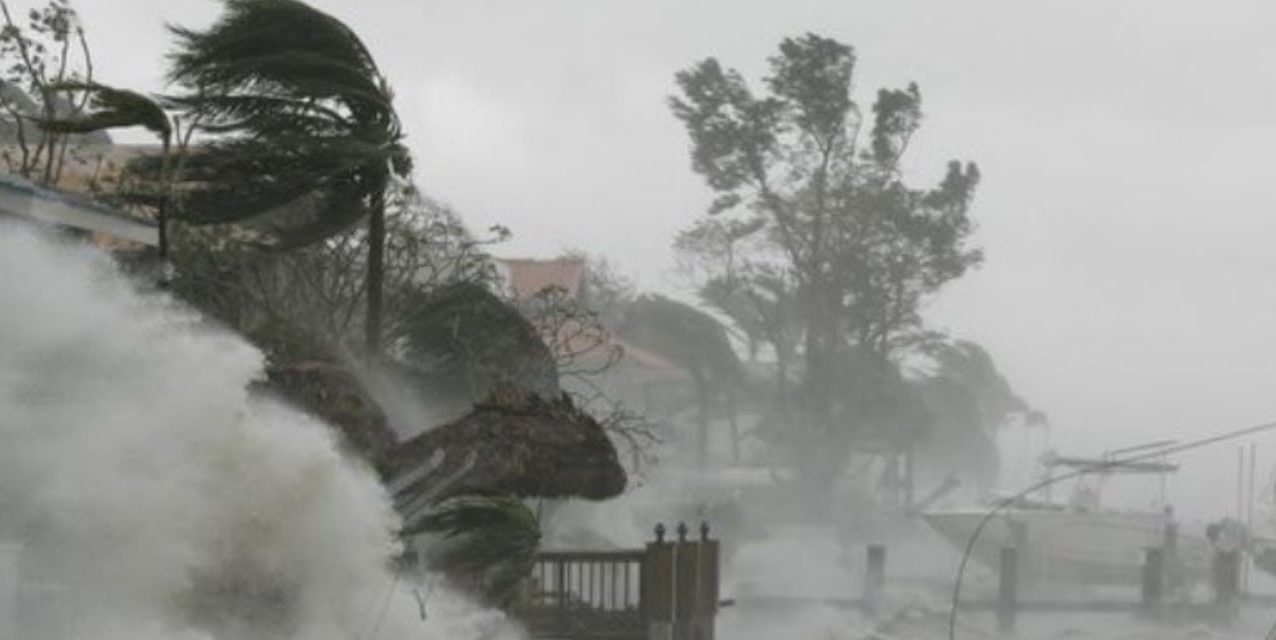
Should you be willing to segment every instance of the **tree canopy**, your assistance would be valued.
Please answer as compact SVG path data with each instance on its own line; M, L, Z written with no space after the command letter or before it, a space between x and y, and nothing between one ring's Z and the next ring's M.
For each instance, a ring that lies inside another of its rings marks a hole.
M422 296L403 322L400 348L406 361L428 373L430 378L452 390L456 400L467 406L484 398L498 385L509 384L549 399L560 394L555 356L546 345L536 327L515 308L479 284L462 282L444 287Z
M758 92L741 74L710 57L676 74L678 93L670 99L671 112L686 126L693 168L716 195L706 219L680 238L679 248L711 265L701 292L718 307L753 300L752 311L732 313L734 317L754 316L752 331L786 349L785 334L760 328L781 326L775 318L763 323L766 300L777 300L781 292L797 302L799 323L804 423L810 446L849 445L856 426L843 423L835 406L839 355L855 347L887 357L928 337L919 309L928 297L981 261L981 252L970 247L971 222L968 213L980 174L975 164L951 161L935 186L915 187L906 178L900 164L922 122L921 93L917 84L879 91L867 114L852 95L856 56L851 46L816 34L783 39Z
M985 489L995 483L999 466L999 457L995 437L999 429L1015 423L1028 427L1046 423L1046 415L1032 407L1015 392L986 350L975 342L958 340L931 342L923 351L930 365L925 374L911 383L916 397L920 399L931 419L919 449L920 457L943 473L955 472Z
M61 131L39 125L52 120L79 119L87 107L85 98L74 99L58 87L67 83L91 83L93 79L92 58L88 39L78 14L67 0L49 0L42 7L32 9L24 14L11 12L8 2L0 1L0 20L4 21L0 34L0 140L6 148L0 154L5 169L38 183L54 185L60 182L67 166L85 158L78 158L88 147L110 145L110 136L99 128L86 131Z
M366 338L373 351L380 345L386 193L393 177L406 177L412 168L389 86L362 40L343 22L298 0L227 0L224 14L206 31L172 27L178 44L167 76L182 90L169 101L211 137L183 163L183 179L188 185L175 216L194 224L243 223L252 220L261 245L277 250L316 243L365 219L369 222Z
M627 308L624 320L616 332L626 340L660 355L681 366L693 375L721 388L740 385L743 381L743 369L723 324L712 316L689 305L658 294L648 294L640 297Z

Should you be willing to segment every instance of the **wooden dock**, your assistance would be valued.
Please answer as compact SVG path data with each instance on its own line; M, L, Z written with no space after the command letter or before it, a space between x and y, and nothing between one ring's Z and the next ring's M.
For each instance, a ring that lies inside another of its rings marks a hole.
M1208 623L1215 626L1225 627L1235 621L1242 607L1276 611L1276 595L1245 594L1240 591L1239 552L1219 553L1214 560L1212 597L1205 601L1185 601L1167 597L1164 553L1159 549L1148 549L1140 577L1140 587L1123 596L1064 598L1021 597L1021 581L1016 548L1008 547L1002 551L997 573L996 597L963 599L957 613L994 613L998 629L1005 634L1014 631L1021 615L1064 613L1123 614L1156 623L1175 624ZM875 544L866 549L865 571L859 598L825 598L774 596L742 596L725 600L721 605L748 608L751 612L780 614L813 606L850 610L869 617L885 615L884 599L887 583L886 548ZM936 614L941 608L946 617L949 603L937 600L929 613Z

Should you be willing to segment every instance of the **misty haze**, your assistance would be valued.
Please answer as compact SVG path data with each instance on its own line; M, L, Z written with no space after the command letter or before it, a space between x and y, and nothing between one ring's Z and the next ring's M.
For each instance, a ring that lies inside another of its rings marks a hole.
M1276 5L1247 0L1126 2L610 0L0 0L0 350L0 640L851 640L1276 638L1276 301L1269 159L1276 142Z

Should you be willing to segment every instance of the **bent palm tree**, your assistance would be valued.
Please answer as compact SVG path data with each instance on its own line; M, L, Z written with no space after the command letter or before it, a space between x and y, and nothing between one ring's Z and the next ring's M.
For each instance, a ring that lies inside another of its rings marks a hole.
M66 82L50 86L52 91L82 91L88 93L87 111L72 117L39 121L42 128L57 133L79 134L96 132L112 128L140 126L160 136L165 143L171 142L172 126L166 113L157 102L142 94L93 82Z
M708 461L710 410L712 399L716 394L726 393L729 401L737 391L742 390L746 380L744 368L733 348L726 327L714 317L696 308L661 295L645 295L629 306L625 320L617 332L620 337L634 345L646 349L670 360L691 374L698 407L697 461L702 469ZM734 416L729 416L730 423L734 429Z
M40 127L53 133L72 134L85 134L103 131L108 129L140 126L160 136L163 152L159 184L164 194L159 198L158 215L158 250L161 263L168 259L167 227L169 154L173 133L173 126L166 112L156 101L139 93L92 82L65 82L49 86L50 91L85 92L88 98L87 105L88 111L71 117L37 120Z
M225 14L205 32L173 27L178 49L171 56L170 80L186 90L170 100L200 122L203 130L218 135L185 162L183 180L193 187L183 197L180 217L193 224L256 222L264 245L281 250L314 243L368 218L366 339L370 354L380 348L386 190L395 176L405 177L412 168L388 85L361 39L344 23L297 0L228 0Z

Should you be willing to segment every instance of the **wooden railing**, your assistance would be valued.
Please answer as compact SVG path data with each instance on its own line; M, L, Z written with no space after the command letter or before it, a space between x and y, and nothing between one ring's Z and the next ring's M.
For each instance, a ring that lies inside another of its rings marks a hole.
M533 633L539 637L568 638L645 638L641 604L641 586L644 552L635 550L609 552L543 552L538 554L530 581L529 597L525 606L524 620Z
M679 524L677 541L664 541L664 526L656 527L657 540L640 549L596 552L574 551L550 551L538 553L520 615L534 638L573 640L645 640L652 637L673 640L712 640L718 593L718 542L708 539L708 526L701 525L701 540L687 541L687 526Z

